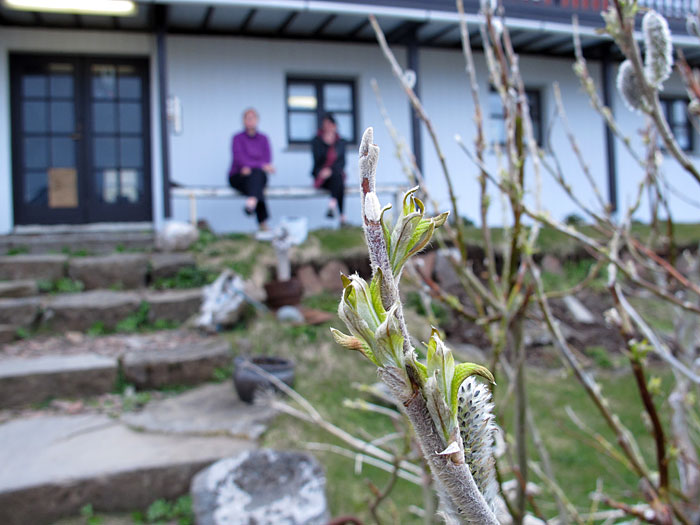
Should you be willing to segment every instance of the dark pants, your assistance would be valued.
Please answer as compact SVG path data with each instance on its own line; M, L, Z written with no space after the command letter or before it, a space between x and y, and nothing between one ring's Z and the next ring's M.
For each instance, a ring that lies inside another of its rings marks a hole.
M259 224L263 223L269 217L264 197L264 189L267 183L267 175L262 169L254 168L249 175L244 175L237 173L229 176L229 183L232 187L240 192L247 197L255 197L257 200L257 205L255 209L257 220Z
M345 188L344 178L342 173L333 173L328 178L324 180L320 187L329 191L331 196L337 200L339 212L343 214L343 207Z

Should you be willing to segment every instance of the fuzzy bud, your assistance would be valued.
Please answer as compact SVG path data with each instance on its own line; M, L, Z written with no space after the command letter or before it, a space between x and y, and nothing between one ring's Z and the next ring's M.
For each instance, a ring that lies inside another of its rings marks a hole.
M490 391L473 377L469 377L461 385L458 396L458 417L460 434L463 442L465 454L465 460L479 489L488 503L492 507L498 490L495 475L494 443L495 425Z
M700 24L698 20L698 16L691 13L687 15L686 20L686 29L689 35L694 37L700 38Z
M364 210L365 216L367 220L373 222L378 222L380 219L381 211L381 207L376 192L368 192L365 197L365 205Z
M635 73L633 64L629 60L625 60L619 67L617 78L617 87L627 107L632 111L641 111L645 106L642 87Z
M671 36L666 19L654 10L649 10L644 16L642 22L642 29L645 46L645 75L649 83L661 90L663 82L668 79L671 73L673 62L673 49L671 40Z

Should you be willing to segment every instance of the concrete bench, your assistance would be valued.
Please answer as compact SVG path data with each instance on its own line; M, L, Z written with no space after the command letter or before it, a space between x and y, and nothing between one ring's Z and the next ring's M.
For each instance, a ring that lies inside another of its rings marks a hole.
M212 186L180 186L171 188L170 193L173 198L189 199L189 211L190 223L197 225L197 199L221 199L244 198L238 191L230 187ZM309 186L268 186L265 190L266 199L301 199L317 197L329 197L329 192ZM377 195L387 194L391 195L394 209L399 209L403 195L408 189L407 185L394 184L377 186L376 191ZM345 195L350 196L360 195L360 190L359 186L346 187Z

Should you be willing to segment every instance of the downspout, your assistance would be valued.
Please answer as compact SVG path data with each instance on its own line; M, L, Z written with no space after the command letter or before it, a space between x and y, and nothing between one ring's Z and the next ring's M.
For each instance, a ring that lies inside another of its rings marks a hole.
M608 180L608 198L611 213L615 213L618 208L617 185L616 154L614 137L612 132L608 125L603 121L605 132L606 157ZM602 85L603 103L614 115L614 110L612 102L612 90L611 81L612 77L609 57L610 48L602 49L601 58L601 69Z
M167 116L167 56L166 39L167 9L166 5L156 4L155 10L157 53L158 87L159 97L160 131L163 203L163 213L165 218L171 218L170 175L169 138Z

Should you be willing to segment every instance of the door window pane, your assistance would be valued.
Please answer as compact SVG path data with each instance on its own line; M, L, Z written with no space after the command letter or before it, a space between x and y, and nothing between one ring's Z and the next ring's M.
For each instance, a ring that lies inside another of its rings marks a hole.
M51 139L51 167L75 167L75 143L71 138L63 137L55 137Z
M96 172L95 177L98 187L98 193L100 196L102 201L106 203L115 203L119 192L118 185L118 171L115 169L108 169L106 170Z
M100 133L108 133L116 131L116 117L115 104L112 102L94 102L92 106L93 110L93 131Z
M317 105L317 99L315 86L312 84L301 84L296 83L288 85L288 93L287 104L290 109L316 109Z
M117 87L116 80L116 68L112 65L92 65L92 72L93 76L92 81L92 94L95 99L112 99L116 97L116 91Z
M350 85L346 84L326 84L324 87L324 105L326 111L352 111L352 90Z
M44 137L25 137L24 142L24 152L25 166L28 168L46 168L49 166L48 157L48 139Z
M25 97L45 97L47 94L47 75L26 75L22 77L22 95Z
M119 95L120 98L128 98L132 99L137 98L141 99L141 79L138 77L124 76L120 76L118 81Z
M93 142L94 146L93 151L94 155L93 159L95 167L116 167L117 164L116 139L112 138L95 137Z
M74 93L73 86L73 78L69 75L52 75L50 78L50 95L53 97L72 98Z
M73 102L56 102L52 101L50 106L51 110L51 123L50 128L52 132L68 133L73 132L75 128L74 118L74 106Z
M141 180L140 171L132 169L122 169L120 172L120 197L124 200L130 203L137 203L140 199L140 186L139 181Z
M46 132L48 129L48 120L47 115L48 103L41 101L25 101L22 103L23 121L23 128L25 132L35 133L36 132Z
M28 204L37 204L39 205L47 203L47 192L48 180L46 171L26 171L24 175L24 202Z
M353 137L353 118L351 114L335 114L334 117L337 123L338 133L343 138Z
M298 112L289 114L289 136L291 141L308 141L312 139L316 133L317 129L317 118L315 113L303 113Z
M140 138L122 138L120 141L120 166L132 168L134 167L138 168L142 166L143 162L142 146Z
M125 133L141 133L141 103L123 102L119 104L119 131Z

